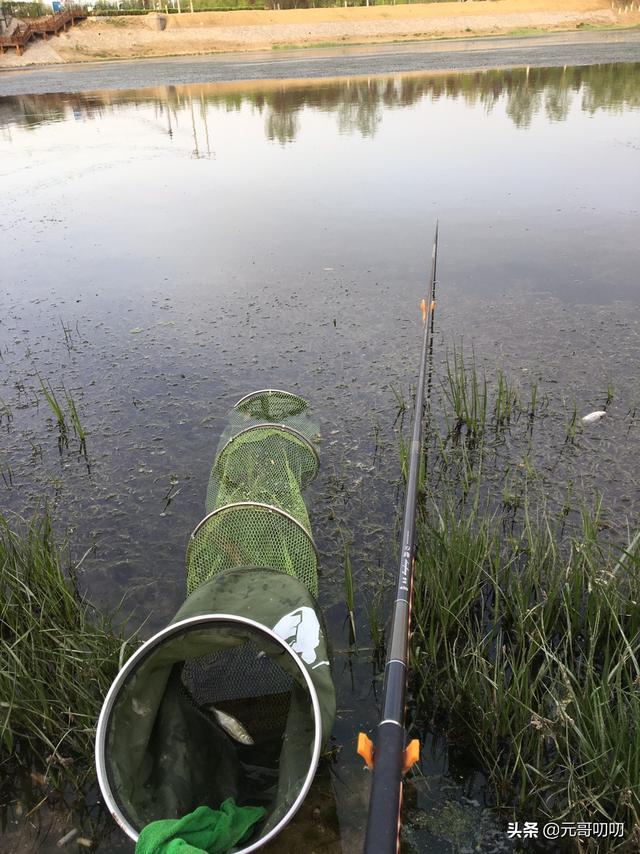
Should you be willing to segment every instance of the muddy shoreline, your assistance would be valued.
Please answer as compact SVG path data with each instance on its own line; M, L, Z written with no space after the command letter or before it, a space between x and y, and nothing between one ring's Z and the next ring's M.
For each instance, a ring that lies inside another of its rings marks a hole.
M36 67L7 71L0 75L0 96L91 91L101 89L133 89L161 85L185 85L197 83L272 79L276 80L351 77L396 73L486 70L491 68L581 66L625 62L640 62L640 30L627 30L553 34L521 38L495 37L418 42L407 44L295 50L279 52L230 53L214 56L129 60Z

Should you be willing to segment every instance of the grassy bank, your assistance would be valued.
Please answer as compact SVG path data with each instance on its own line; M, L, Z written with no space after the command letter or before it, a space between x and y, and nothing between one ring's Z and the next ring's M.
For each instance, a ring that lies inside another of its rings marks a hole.
M583 427L572 408L554 418L535 385L522 393L502 374L488 377L455 353L437 382L441 421L430 430L414 599L413 690L417 718L470 750L487 775L491 799L509 819L567 822L624 822L624 838L582 838L580 851L638 850L640 835L640 580L639 541L608 534L605 509L597 495L554 497L545 475L531 464L538 433L548 434L554 419L561 447L572 448Z
M28 522L0 515L0 767L7 780L21 769L31 771L43 794L65 787L80 790L94 778L93 755L95 727L102 701L118 669L119 660L132 652L133 644L114 631L108 618L97 615L78 589L76 578L77 565L63 568L69 560L55 542L49 514L43 511Z

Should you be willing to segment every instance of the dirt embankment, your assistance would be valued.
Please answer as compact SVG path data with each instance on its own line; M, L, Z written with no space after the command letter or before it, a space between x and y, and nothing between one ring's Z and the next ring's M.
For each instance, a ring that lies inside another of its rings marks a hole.
M375 43L405 40L518 32L532 30L566 30L594 26L627 26L640 23L640 3L627 0L494 0L490 2L472 2L447 2L407 5L272 11L249 11L187 14L162 16L162 30L153 14L143 17L91 18L51 41L32 44L20 58L9 52L0 57L0 68L43 63L203 54L225 51L267 49L275 47L330 44Z

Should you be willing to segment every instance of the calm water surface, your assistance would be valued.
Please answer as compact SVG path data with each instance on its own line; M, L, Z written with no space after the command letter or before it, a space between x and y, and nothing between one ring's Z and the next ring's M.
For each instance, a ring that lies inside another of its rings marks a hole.
M374 728L379 681L371 657L366 606L384 571L393 572L399 477L395 391L409 397L419 348L418 303L424 290L435 218L441 225L437 360L461 340L489 370L500 364L517 383L539 382L557 413L590 411L604 402L609 385L616 390L606 420L582 437L569 462L587 489L600 488L618 534L639 521L640 283L638 276L638 216L640 204L640 65L304 82L214 85L0 99L0 502L4 508L29 513L44 495L52 501L59 532L70 532L74 555L96 546L82 566L82 584L98 606L113 606L127 593L127 609L148 635L169 620L184 597L184 544L202 513L211 458L228 409L246 392L259 387L286 387L310 399L322 431L322 474L308 499L322 559L321 598L334 647L339 709L335 730L336 761L320 774L306 810L272 850L356 851L362 842L368 779L354 750L358 730ZM506 850L506 833L482 807L482 780L460 752L426 737L421 779L407 788L407 851ZM62 395L63 384L74 396L87 437L88 462L73 441L59 453L55 426L41 392L37 372ZM5 835L13 851L52 851L67 828L54 814L20 820L11 805ZM342 582L342 539L351 539L360 648L349 647ZM116 833L98 846L101 851L131 851ZM568 475L565 466L556 467L549 489L562 489ZM539 454L552 453L553 436Z

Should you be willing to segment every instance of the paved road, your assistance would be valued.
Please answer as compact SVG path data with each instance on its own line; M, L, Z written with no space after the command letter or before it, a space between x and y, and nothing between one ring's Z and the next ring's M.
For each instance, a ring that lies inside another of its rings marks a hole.
M546 67L569 65L590 65L619 62L640 62L640 30L623 31L597 31L555 34L523 38L499 37L442 40L389 45L330 48L318 50L265 51L192 58L170 58L49 66L0 72L0 96L60 92L76 92L107 89L135 89L154 86L246 80L339 77L423 71L472 70L529 66Z

